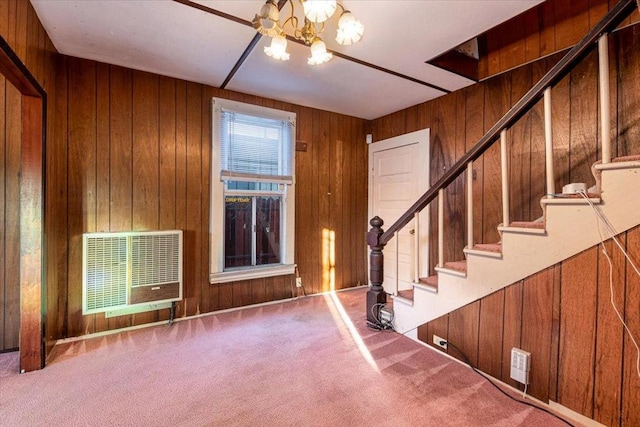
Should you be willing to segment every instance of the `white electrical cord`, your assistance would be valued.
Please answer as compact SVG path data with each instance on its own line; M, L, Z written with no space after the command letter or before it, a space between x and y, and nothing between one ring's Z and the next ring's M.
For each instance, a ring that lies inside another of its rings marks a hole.
M593 203L584 192L578 192L587 202L593 210L597 221L597 228L600 239L600 245L602 248L602 252L607 260L609 265L609 281L610 301L613 308L636 349L636 368L638 377L640 377L640 348L633 334L624 320L614 302L613 275L613 267L611 259L604 244L604 239L601 230L602 225L604 224L605 228L609 233L610 237L622 252L638 276L640 277L640 272L638 268L631 259L626 251L618 241L615 235L616 233L612 226L604 215Z

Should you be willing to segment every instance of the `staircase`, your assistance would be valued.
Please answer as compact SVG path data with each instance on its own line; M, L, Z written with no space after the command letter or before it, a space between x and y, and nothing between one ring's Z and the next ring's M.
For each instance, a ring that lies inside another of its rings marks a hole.
M399 333L406 333L425 323L494 292L572 256L600 242L599 226L593 208L581 195L573 196L544 197L541 201L544 213L543 221L533 222L511 222L508 226L498 225L502 238L502 243L473 245L473 249L465 249L466 260L446 263L441 267L436 267L437 275L424 279L410 290L401 291L394 299L395 322L394 327ZM629 196L630 192L636 192L640 185L640 156L613 159L611 163L595 165L593 169L596 181L601 183L593 193L588 195L589 200L609 221L617 234L640 224L640 198ZM607 232L603 231L604 239L609 238Z
M640 224L640 198L628 196L640 186L640 156L612 158L611 153L609 105L608 34L637 7L635 0L622 0L526 94L451 168L386 231L382 229L382 220L376 217L371 220L372 227L366 239L370 247L370 289L367 295L367 318L375 323L380 305L386 302L383 284L384 247L395 234L431 203L438 201L438 261L434 275L417 280L411 289L400 289L394 297L395 330L417 339L417 327L553 265L599 243L601 238L595 209L607 218L616 235ZM603 159L591 168L597 185L582 194L558 194L555 188L551 112L552 88L578 64L585 55L597 46L599 52L600 122L602 152L598 157ZM512 221L509 217L509 177L506 138L506 131L540 100L544 98L545 122L545 174L546 196L541 195L543 217L533 222ZM473 163L490 147L499 140L501 148L502 189L502 224L496 225L502 241L494 243L477 243L473 241ZM467 242L463 260L444 262L444 191L458 176L467 173ZM609 232L603 232L604 239L610 238Z

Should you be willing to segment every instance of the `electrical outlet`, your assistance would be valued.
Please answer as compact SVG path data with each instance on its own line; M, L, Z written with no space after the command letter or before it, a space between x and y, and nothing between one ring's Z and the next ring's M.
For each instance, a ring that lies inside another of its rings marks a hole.
M296 286L297 288L301 288L302 286L302 281L301 277L297 277L296 280Z
M446 350L447 348L447 340L438 336L434 334L433 337L433 343L437 346L441 348Z
M511 378L523 384L529 384L529 379L530 365L531 355L530 353L516 348L512 348L511 353L511 361L510 378Z

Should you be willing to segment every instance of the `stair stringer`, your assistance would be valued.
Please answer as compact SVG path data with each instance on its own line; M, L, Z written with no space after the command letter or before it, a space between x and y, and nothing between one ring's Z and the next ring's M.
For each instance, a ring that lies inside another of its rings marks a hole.
M401 333L407 333L424 324L560 262L582 251L600 243L596 217L591 207L585 202L579 205L573 200L564 204L547 204L545 215L545 234L532 234L504 231L502 237L502 259L469 254L467 261L467 274L465 278L438 272L438 294L426 292L417 286L414 290L413 305L395 299L394 309L395 313L394 328ZM640 162L626 162L596 166L602 171L601 202L596 206L610 222L617 235L640 224ZM608 232L602 232L606 241Z

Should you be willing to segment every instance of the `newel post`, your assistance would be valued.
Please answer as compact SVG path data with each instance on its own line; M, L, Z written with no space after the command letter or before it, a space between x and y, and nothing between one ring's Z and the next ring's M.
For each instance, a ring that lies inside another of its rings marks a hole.
M371 228L367 235L367 243L371 249L369 262L370 264L369 277L371 285L367 293L367 302L366 306L367 312L367 320L374 323L378 323L378 316L380 307L376 304L386 304L386 294L383 289L384 271L383 273L384 256L382 251L386 243L379 242L384 230L381 228L384 223L382 219L376 216L370 220Z

